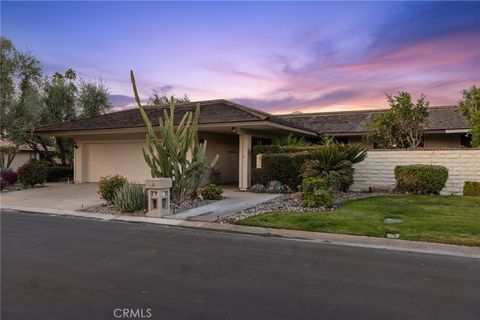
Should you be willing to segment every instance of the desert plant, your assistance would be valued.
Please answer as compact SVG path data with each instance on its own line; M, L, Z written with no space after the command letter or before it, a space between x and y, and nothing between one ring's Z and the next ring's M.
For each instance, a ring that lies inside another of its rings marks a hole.
M203 199L208 200L220 200L222 199L223 189L222 187L214 184L210 184L203 188L201 192Z
M24 186L28 187L33 187L38 184L43 184L46 180L48 164L46 162L35 159L31 159L30 161L19 168L17 172L19 181Z
M113 203L117 192L127 181L127 179L120 175L107 175L109 176L102 177L98 183L98 187L99 189L98 193L101 197L103 199L110 203Z
M262 184L257 184L259 183L255 184L250 188L250 190L251 192L256 193L265 193L266 191L266 189L264 185Z
M270 181L266 187L265 192L268 193L286 193L290 192L290 188L286 185L282 184L281 182L277 180L272 180L274 181Z
M438 194L444 187L448 178L448 170L446 167L435 165L415 164L411 165L397 166L394 170L395 178L397 181L399 189L403 189L411 193L434 194Z
M9 183L7 184L11 186L12 186L17 182L18 178L18 173L11 169L7 169L1 172L1 178Z
M480 197L480 181L465 181L463 191L463 195L466 196L475 196Z
M310 177L305 179L302 181L303 201L303 207L331 207L333 203L332 200L331 195L327 188L327 181L324 179Z
M171 193L174 200L177 204L181 204L192 194L196 193L201 182L218 160L218 154L210 163L206 157L207 141L200 142L198 136L198 121L200 114L200 105L198 104L194 113L190 112L186 112L178 124L174 124L175 109L174 100L171 101L169 110L164 109L164 115L159 121L158 136L153 127L144 108L141 103L135 83L133 71L131 71L131 80L134 93L142 118L148 129L147 140L148 152L143 150L144 157L151 170L151 174L153 178L164 177L172 178L172 186Z
M121 187L116 190L113 199L113 203L121 213L131 213L147 209L148 199L147 193L144 189L142 185L125 182Z
M210 172L209 177L210 182L214 184L217 184L221 182L221 171L215 168L211 168Z
M303 170L303 177L309 177L326 178L330 172L337 172L341 182L340 187L340 191L347 191L353 183L353 177L354 171L353 164L363 161L366 156L366 150L359 145L348 145L336 143L332 143L323 146L313 151L310 160L305 163Z

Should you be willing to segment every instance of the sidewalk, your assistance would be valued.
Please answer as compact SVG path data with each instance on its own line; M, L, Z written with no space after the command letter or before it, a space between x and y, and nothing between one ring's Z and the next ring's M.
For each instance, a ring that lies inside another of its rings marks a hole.
M480 259L480 248L445 244L423 242L381 238L314 232L256 227L243 226L199 221L190 221L160 218L128 216L60 210L39 210L35 208L23 207L6 207L2 206L2 210L13 210L13 211L76 217L96 219L107 221L115 221L156 224L160 225L173 227L194 228L216 231L246 234L258 236L275 237L282 239L300 241L309 241L328 244L369 248L399 251L445 255Z

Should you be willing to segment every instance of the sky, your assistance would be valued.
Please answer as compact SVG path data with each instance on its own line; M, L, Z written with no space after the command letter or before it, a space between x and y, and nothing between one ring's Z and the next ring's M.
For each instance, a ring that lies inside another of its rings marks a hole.
M105 80L117 108L125 107L131 100L132 92L129 76L130 69L134 70L141 96L145 98L154 90L180 96L187 94L191 100L228 99L272 113L306 112L386 108L385 93L395 94L400 91L410 91L415 99L424 93L432 106L455 104L460 100L462 90L480 84L480 2L470 2L142 2L38 2L9 2L1 1L1 34L11 39L18 48L31 50L39 59L47 74L72 68L83 77Z

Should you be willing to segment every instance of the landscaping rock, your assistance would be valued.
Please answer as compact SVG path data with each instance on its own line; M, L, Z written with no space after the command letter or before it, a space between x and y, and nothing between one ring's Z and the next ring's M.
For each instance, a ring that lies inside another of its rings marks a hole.
M385 218L383 222L386 224L393 224L402 223L403 221L402 219L396 218Z
M387 232L385 236L387 238L392 239L396 239L400 238L400 234L396 233L393 233Z

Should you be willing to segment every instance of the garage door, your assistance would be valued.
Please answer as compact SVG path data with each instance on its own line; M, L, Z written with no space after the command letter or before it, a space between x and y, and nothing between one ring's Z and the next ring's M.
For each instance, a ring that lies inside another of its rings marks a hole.
M142 150L145 146L145 142L124 142L122 143L93 143L85 145L86 152L84 165L85 173L85 180L88 182L98 182L102 176L119 174L125 177L132 182L144 183L145 180L151 178L150 170L143 157Z

